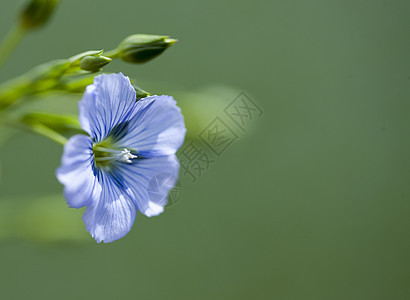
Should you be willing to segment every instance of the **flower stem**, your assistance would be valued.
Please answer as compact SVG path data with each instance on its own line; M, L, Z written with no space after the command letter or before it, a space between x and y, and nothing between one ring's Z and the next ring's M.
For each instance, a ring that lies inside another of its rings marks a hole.
M3 119L0 119L0 126L4 125L6 126L24 131L26 131L40 135L49 139L59 144L63 145L67 142L67 138L50 128L40 123L34 123L26 124L13 120L9 120L5 118L1 118Z
M104 56L108 57L112 59L118 58L119 56L119 51L117 49L113 49L115 50L112 50L104 52Z
M63 145L67 142L67 138L61 135L55 131L44 125L39 123L35 124L31 124L30 128L33 132L43 136L59 144Z
M0 46L0 69L16 47L23 37L26 31L22 26L18 25L17 25L11 29L5 37L2 42Z

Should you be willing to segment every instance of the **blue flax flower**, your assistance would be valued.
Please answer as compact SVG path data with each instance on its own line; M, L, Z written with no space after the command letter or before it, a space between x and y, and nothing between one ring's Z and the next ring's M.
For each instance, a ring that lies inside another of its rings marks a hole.
M64 186L65 198L70 207L78 208L87 206L83 218L86 228L97 242L111 242L125 236L130 230L138 211L149 217L161 214L166 204L166 198L151 200L147 189L151 179L157 175L165 173L169 174L172 182L159 186L160 194L167 195L177 179L179 168L179 164L175 154L183 142L186 131L183 117L173 98L169 96L152 96L136 101L136 93L128 78L121 74L102 75L95 77L93 84L87 87L85 94L79 104L79 119L82 127L89 135L74 135L65 145L60 168L56 172L57 178Z

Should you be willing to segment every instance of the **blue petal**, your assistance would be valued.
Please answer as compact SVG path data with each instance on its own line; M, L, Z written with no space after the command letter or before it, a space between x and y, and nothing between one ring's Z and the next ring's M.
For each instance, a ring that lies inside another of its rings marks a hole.
M98 198L101 192L101 188L94 174L94 161L92 147L92 142L91 138L84 135L74 135L65 145L60 168L57 169L56 174L57 178L64 186L64 192L66 200L70 207L78 208L86 205L91 201Z
M176 106L176 102L172 97L163 95L164 96L153 96L142 99L137 102L136 112L127 125L126 132L121 138L117 139L116 144L123 147L131 148L136 151L138 155L145 157L151 157L175 154L183 143L185 136L186 130L183 117L180 108Z
M175 155L169 155L171 156L166 156L142 159L135 159L132 164L117 164L114 171L116 176L122 181L124 186L137 207L143 214L149 217L158 215L163 212L163 208L167 203L167 197L169 192L175 185L177 181L179 168L179 163ZM162 177L164 174L167 178L166 182L162 182L158 185L156 184L157 178Z
M98 176L102 189L101 196L99 200L92 203L88 206L83 216L83 220L86 226L86 229L99 244L102 240L106 243L122 238L130 231L136 216L137 210L133 202L128 195L123 189L120 183L109 173L100 169L98 172Z
M128 121L132 117L135 112L136 102L136 95L135 90L131 84L128 77L126 77L121 73L117 74L103 74L95 77L93 84L88 86L82 99L79 104L79 118L82 128L93 138L95 142L99 142L106 138L113 128L121 123Z

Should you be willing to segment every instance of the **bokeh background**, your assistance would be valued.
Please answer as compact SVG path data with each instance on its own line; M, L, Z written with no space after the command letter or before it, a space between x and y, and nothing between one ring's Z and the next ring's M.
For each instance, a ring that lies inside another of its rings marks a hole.
M409 1L284 1L216 1L177 0L173 1L88 1L63 1L47 27L27 35L0 73L0 80L6 80L48 60L67 57L91 49L112 49L125 37L134 33L167 34L180 41L154 61L138 66L114 61L105 70L129 74L141 87L158 94L174 94L186 117L190 140L197 138L200 129L213 120L243 90L264 111L194 184L188 176L181 176L182 198L159 217L149 218L138 215L132 230L125 238L110 244L97 244L87 233L81 220L82 210L68 209L62 196L62 188L54 176L62 151L61 147L41 137L19 134L4 142L0 150L1 177L0 186L0 299L344 299L410 299L410 158L410 78ZM36 107L74 112L80 96L51 95ZM0 12L0 37L8 31L24 1L3 0ZM11 133L2 129L2 136Z

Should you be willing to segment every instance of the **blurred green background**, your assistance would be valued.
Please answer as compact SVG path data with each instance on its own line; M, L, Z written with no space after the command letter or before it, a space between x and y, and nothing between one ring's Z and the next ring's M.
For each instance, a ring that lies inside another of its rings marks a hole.
M27 36L0 72L0 81L5 80L41 63L92 49L112 49L125 37L134 33L166 34L179 39L178 43L154 61L138 66L114 61L105 70L125 73L150 92L175 94L185 114L191 138L196 136L195 121L207 125L241 91L246 91L264 112L195 184L187 176L181 176L183 194L178 203L156 219L138 215L131 232L124 239L108 244L97 244L87 233L81 220L82 210L68 209L62 196L62 188L54 176L62 151L61 147L40 137L20 134L4 144L0 151L1 176L0 189L0 299L325 299L410 299L410 158L410 83L409 1L232 1L130 1L89 1L71 0L62 2L48 26ZM0 37L5 35L24 1L5 0L0 11ZM48 98L44 107L75 111L78 98L56 96ZM215 85L224 87L224 92L213 95L201 91Z

